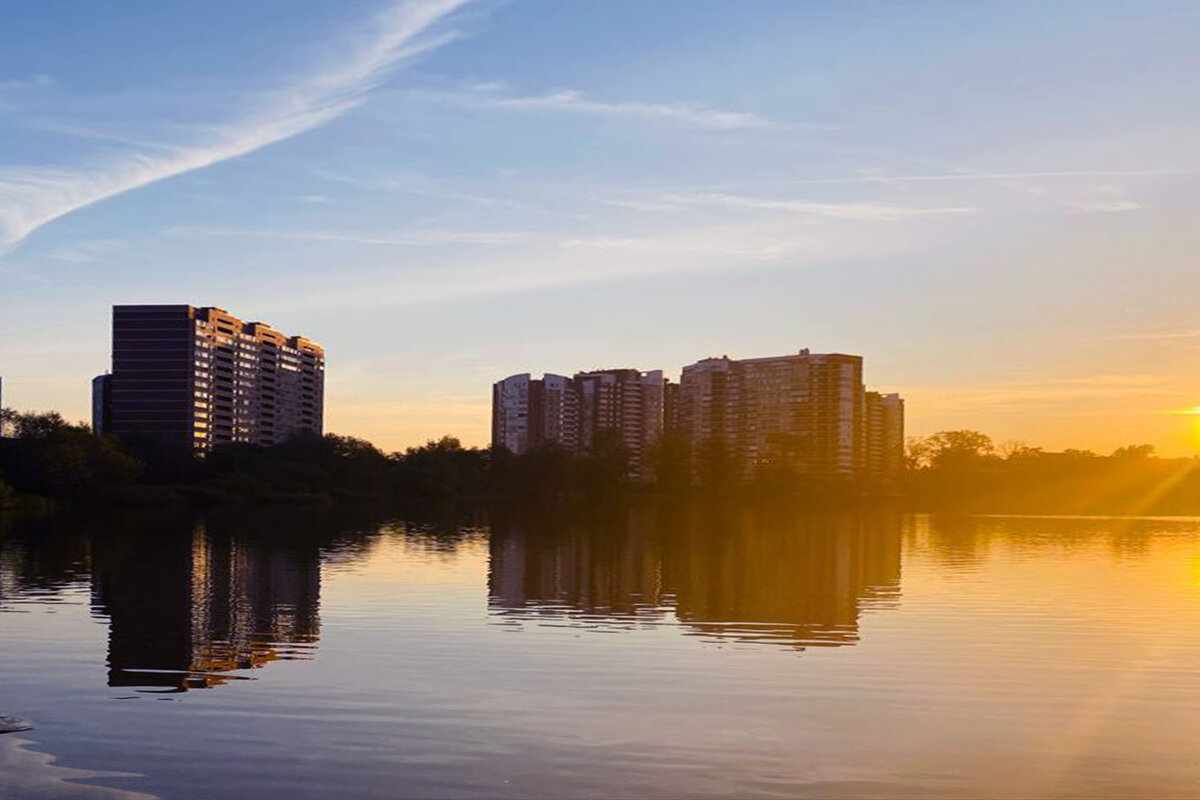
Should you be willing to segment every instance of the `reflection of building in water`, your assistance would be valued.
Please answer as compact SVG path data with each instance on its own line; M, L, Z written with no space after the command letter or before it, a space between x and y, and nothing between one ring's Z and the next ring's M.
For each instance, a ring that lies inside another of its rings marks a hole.
M848 644L857 641L859 616L863 606L884 604L899 595L901 550L899 519L894 516L826 515L765 522L747 514L693 531L689 541L682 543L666 568L667 580L676 590L678 618L703 633L748 640L765 640L811 646Z
M490 542L489 593L493 608L520 609L549 613L579 611L592 615L626 616L658 609L661 604L661 556L652 539L631 520L627 527L594 529L564 529L553 534L512 529L492 536Z
M228 679L222 672L260 667L277 658L295 658L317 641L319 630L319 553L317 547L210 533L200 524L190 534L185 530L158 530L153 535L109 536L95 540L93 608L110 617L109 684L115 686L166 686L185 689L217 685Z
M7 547L0 542L0 605L4 604L5 601L18 595L21 588L19 569L21 554L16 547Z
M886 605L899 595L901 524L896 516L837 515L774 517L748 513L711 516L696 514L670 525L642 526L632 523L622 531L575 526L556 532L531 531L500 525L492 536L489 587L493 609L509 615L527 617L554 613L617 620L660 612L664 606L673 606L676 618L696 633L745 641L766 641L801 647L846 644L857 642L859 617L864 606Z

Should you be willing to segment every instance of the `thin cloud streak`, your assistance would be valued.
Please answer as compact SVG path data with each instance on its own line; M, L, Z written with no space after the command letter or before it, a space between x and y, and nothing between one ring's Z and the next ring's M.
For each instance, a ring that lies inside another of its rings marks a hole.
M906 218L934 216L977 214L977 208L965 206L916 207L861 202L825 202L805 200L765 198L715 193L667 194L646 199L604 198L592 198L599 203L643 211L676 211L684 208L703 207L738 208L795 213L831 219L859 221L893 221Z
M766 128L776 124L755 113L719 109L692 102L666 103L654 103L630 101L614 102L589 99L578 91L566 90L526 96L500 95L489 85L484 91L440 94L435 97L474 108L497 109L515 111L560 111L605 116L660 120L713 129L725 130Z
M1119 334L1105 337L1104 341L1138 341L1171 342L1183 340L1195 340L1200 339L1200 330L1186 330L1184 331L1172 331L1152 333L1141 333Z
M177 148L166 154L130 153L89 170L41 168L0 168L0 254L11 249L44 225L76 210L153 183L245 155L325 124L357 106L371 89L375 88L397 63L450 41L454 33L427 36L431 28L471 0L412 0L396 6L380 17L376 34L359 43L355 51L338 67L312 76L287 89L274 93L268 109L252 119L218 128L217 135L206 144Z
M1162 399L1181 396L1168 376L1148 374L1102 374L1039 382L1006 382L966 385L912 386L899 389L914 405L919 404L925 415L1023 413L1032 408L1060 408L1062 412L1075 415L1112 414L1127 414L1140 408L1146 413L1158 413L1153 410Z
M869 203L852 203L818 202L803 200L784 200L712 193L691 195L668 195L662 199L666 204L704 205L790 212L836 219L866 221L877 220L888 221L911 217L973 214L977 209L962 206L917 208Z
M535 233L520 231L427 230L390 234L367 234L348 231L295 231L261 230L204 227L177 227L166 230L166 235L174 237L206 237L247 238L278 241L338 243L368 245L423 246L447 244L510 245L534 242L541 238Z
M508 198L488 196L458 191L448 186L445 180L414 173L408 173L399 177L372 175L366 176L347 174L319 167L312 170L315 176L327 181L376 192L409 194L463 202L486 207L530 208L525 204Z
M49 75L40 74L27 79L8 79L0 80L0 111L8 111L11 107L10 99L15 96L27 91L51 86L55 83Z
M1137 177L1180 177L1200 174L1200 167L1121 170L1096 169L1092 170L1064 170L1013 172L982 172L960 171L926 174L881 174L771 181L736 182L698 185L690 188L697 189L715 189L766 186L802 186L876 184L892 184L916 182L998 181L1027 179Z
M901 258L910 245L901 234L904 228L888 228L890 234L848 237L832 230L797 231L792 223L764 223L701 227L652 236L605 236L563 239L546 246L497 257L427 265L417 270L405 263L366 271L336 287L323 287L319 293L297 284L292 295L271 294L273 307L299 310L319 307L324 310L390 307L464 300L488 296L512 295L673 275L741 273L778 268L796 269L818 264L825 266L886 254Z

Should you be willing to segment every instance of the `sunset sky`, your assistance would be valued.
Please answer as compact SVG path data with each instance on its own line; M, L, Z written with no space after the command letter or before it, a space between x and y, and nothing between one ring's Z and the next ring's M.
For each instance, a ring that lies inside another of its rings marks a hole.
M0 363L5 405L88 418L90 378L108 368L110 306L115 303L211 304L322 343L328 351L327 430L366 437L391 450L450 432L470 444L486 444L491 382L513 373L628 366L669 372L706 356L756 357L810 349L863 354L868 385L906 395L910 435L967 427L1049 448L1097 449L1148 441L1170 456L1200 452L1200 396L1200 3L1103 1L1030 3L668 0L449 0L403 3L332 0L84 3L7 2L0 13Z

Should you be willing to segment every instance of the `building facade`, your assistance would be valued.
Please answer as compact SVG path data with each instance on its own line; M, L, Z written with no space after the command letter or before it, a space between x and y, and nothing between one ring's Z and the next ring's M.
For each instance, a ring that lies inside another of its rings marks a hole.
M662 436L664 425L665 380L661 370L642 372L636 369L612 369L578 373L573 377L579 399L579 421L578 448L585 452L594 448L602 431L612 431L630 456L630 476L637 480L648 480L653 478L651 460L652 449Z
M805 349L793 355L737 360L725 356L702 360L683 368L675 414L678 435L688 444L694 460L712 457L718 451L732 477L749 478L764 469L778 467L806 476L828 479L858 479L868 477L868 454L879 456L879 468L883 469L885 446L870 439L874 430L868 423L868 403L863 381L863 361L860 356L844 354L815 354ZM879 415L878 429L892 431L898 415L902 441L903 404L897 395L887 395L893 400L872 409Z
M577 447L577 428L578 400L571 378L546 373L542 379L535 379L527 373L507 377L493 385L492 422L492 444L519 455L543 443L554 442L573 450Z
M111 374L104 374L94 378L92 382L92 431L97 435L102 435L110 432L111 422L109 417L111 406Z
M278 444L297 432L322 433L325 354L320 346L300 336L285 336L261 322L244 322L220 308L183 305L134 305L113 307L113 345L106 420L108 431L118 436L148 436L200 453L221 444L239 442L266 445Z
M904 401L897 393L883 394L869 390L865 396L865 406L867 430L865 441L866 450L865 467L868 478L886 483L894 482L904 470Z
M663 433L666 382L660 370L645 372L634 369L610 369L576 373L573 377L548 374L537 380L527 373L508 377L493 385L492 444L519 455L540 444L555 443L574 453L586 453L595 447L605 431L612 431L630 455L630 477L647 480L650 476L649 457L652 448Z

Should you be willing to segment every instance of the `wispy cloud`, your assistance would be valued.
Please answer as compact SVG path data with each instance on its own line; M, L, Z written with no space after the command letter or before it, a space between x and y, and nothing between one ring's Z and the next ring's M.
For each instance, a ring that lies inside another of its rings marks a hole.
M778 269L796 270L818 264L824 267L870 257L903 258L912 245L902 225L871 236L846 236L829 225L799 231L792 220L774 220L749 223L706 225L644 235L547 236L531 246L474 257L470 254L428 262L406 261L345 272L337 287L323 285L319 292L300 282L286 295L273 290L270 302L274 308L303 309L342 309L379 308L452 301L489 296L514 295L677 275L732 274Z
M579 91L565 90L525 96L504 94L496 84L476 85L475 91L438 94L437 98L471 107L517 111L555 111L664 121L718 130L766 128L774 124L771 120L751 112L725 110L693 102L656 103L632 101L605 101L588 98Z
M167 230L166 235L176 237L231 237L281 241L393 246L424 246L450 244L506 245L532 242L539 238L537 234L519 231L429 230L423 230L386 234L373 234L348 231L323 231L301 230L294 231L204 227L178 227Z
M1073 203L1073 207L1077 210L1090 213L1112 213L1139 210L1144 207L1135 201L1120 199L1113 200L1081 202Z
M1111 183L1080 188L1069 184L1065 187L1059 182L1041 180L1035 177L1012 176L996 180L999 185L1040 199L1074 213L1092 214L1097 213L1115 213L1141 209L1141 205L1126 198L1122 189Z
M604 236L567 238L557 242L557 247L564 250L638 253L645 257L658 257L674 255L715 255L760 261L776 259L795 249L796 241L783 237L756 239L736 237L707 237L695 235L668 235L657 236Z
M867 184L889 184L959 182L997 182L1030 179L1065 179L1183 177L1200 175L1200 166L1138 169L1110 169L1018 171L949 170L942 172L898 174L890 170L864 170L859 174L807 178L709 183L691 186L695 190L714 190L780 186L829 186Z
M88 264L105 260L125 250L126 246L124 242L118 240L100 239L59 246L53 248L46 252L44 257L51 260L67 263Z
M1167 399L1180 397L1181 393L1173 380L1168 376L1150 374L1098 374L1056 380L953 385L903 387L899 390L914 406L918 405L926 415L1020 413L1033 409L1056 410L1062 414L1079 415L1129 414L1140 408L1146 413L1159 413L1155 410Z
M1200 341L1200 329L1190 329L1186 330L1119 334L1106 337L1104 341L1148 341L1162 343L1171 343L1183 341Z
M725 208L738 208L795 213L833 219L861 221L891 221L914 217L973 214L977 209L965 206L913 207L859 202L821 202L809 200L766 198L715 193L667 194L651 199L599 199L604 203L629 207L639 210L669 210L685 207L707 206Z
M473 204L486 207L503 206L525 209L525 205L509 198L483 195L460 191L449 186L445 180L410 172L399 175L367 175L351 174L325 168L315 168L312 173L317 177L330 182L348 185L361 189L377 192L390 192L431 197Z
M84 207L149 184L245 155L312 129L342 115L354 107L402 61L450 41L454 32L434 33L433 27L471 0L411 0L395 6L379 18L372 33L357 41L341 63L267 96L262 112L252 118L218 127L205 143L171 148L165 153L136 151L86 169L61 169L36 167L0 167L0 253L12 247L49 222Z
M1122 188L1114 184L1108 183L1095 188L1090 194L1080 198L1073 198L1062 201L1071 209L1085 213L1117 213L1142 209L1142 205L1126 197Z
M23 89L33 87L41 87L48 86L53 84L53 79L43 73L29 78L20 78L0 79L0 92L6 91Z
M49 75L40 74L27 78L20 78L0 79L0 110L7 109L12 98L28 90L51 86L55 83Z

